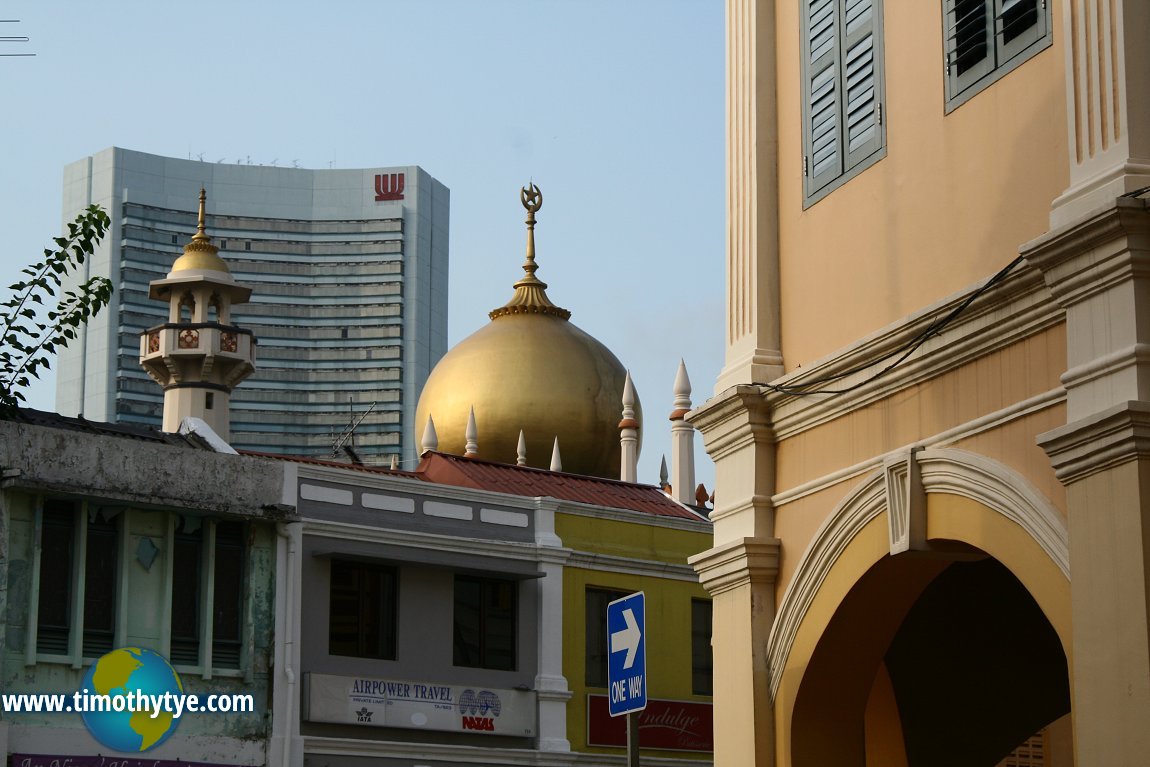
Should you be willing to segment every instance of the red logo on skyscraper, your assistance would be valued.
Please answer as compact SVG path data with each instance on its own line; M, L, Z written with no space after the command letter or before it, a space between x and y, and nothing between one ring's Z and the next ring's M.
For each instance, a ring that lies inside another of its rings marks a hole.
M404 199L404 173L393 174L377 174L375 177L375 201L400 200Z

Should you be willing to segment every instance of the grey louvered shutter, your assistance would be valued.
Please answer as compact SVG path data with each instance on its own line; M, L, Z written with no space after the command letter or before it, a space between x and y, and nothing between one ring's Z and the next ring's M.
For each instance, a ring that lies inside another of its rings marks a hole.
M1040 0L994 0L997 66L1001 66L1024 51L1031 45L1045 37L1047 33L1047 21L1044 2Z
M879 70L882 64L881 39L878 28L880 16L876 7L878 0L844 0L842 51L844 84L842 90L844 97L845 164L844 171L851 169L883 146L880 105L882 101L881 84L883 79Z
M945 0L946 16L946 67L948 98L952 98L995 69L995 28L991 0Z
M843 173L843 163L841 113L841 90L839 19L838 7L841 0L806 0L804 63L804 97L805 189L807 197Z

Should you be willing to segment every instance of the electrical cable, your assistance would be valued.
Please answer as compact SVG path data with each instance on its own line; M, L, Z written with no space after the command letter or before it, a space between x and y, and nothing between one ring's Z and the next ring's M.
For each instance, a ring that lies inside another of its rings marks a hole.
M875 359L850 369L797 384L755 383L777 393L795 396L822 395L838 395L850 392L881 378L900 365L915 351L931 338L938 335L973 303L978 298L1000 282L1023 261L1023 256L1018 256L944 316L931 322L926 328L905 344ZM866 379L841 389L829 389L819 388L828 384L856 374L892 358L896 358L892 363Z

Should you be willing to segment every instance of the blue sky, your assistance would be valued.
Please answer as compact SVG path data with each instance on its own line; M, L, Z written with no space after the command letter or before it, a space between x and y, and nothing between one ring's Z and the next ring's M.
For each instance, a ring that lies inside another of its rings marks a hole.
M449 344L454 344L487 322L486 312L506 301L521 270L524 236L518 189L532 178L545 192L537 230L539 271L553 301L573 311L572 321L608 345L632 372L646 415L639 481L656 481L660 456L670 448L671 387L680 356L686 360L697 404L712 394L723 350L724 186L723 3L719 0L637 0L349 2L186 3L7 0L0 35L26 35L29 44L1 43L0 53L35 52L35 58L1 57L3 165L0 171L0 282L9 285L61 229L61 177L65 164L112 145L164 155L215 161L345 168L418 163L451 189ZM54 380L48 377L30 393L31 406L54 410ZM700 480L713 488L713 471L696 438Z

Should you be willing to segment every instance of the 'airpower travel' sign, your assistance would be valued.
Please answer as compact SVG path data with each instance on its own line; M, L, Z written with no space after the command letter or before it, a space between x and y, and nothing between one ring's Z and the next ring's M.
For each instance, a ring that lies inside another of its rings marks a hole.
M311 673L306 675L306 710L303 715L307 721L382 727L391 727L532 737L536 734L534 692L486 688L479 686L451 685L419 681L327 675Z

